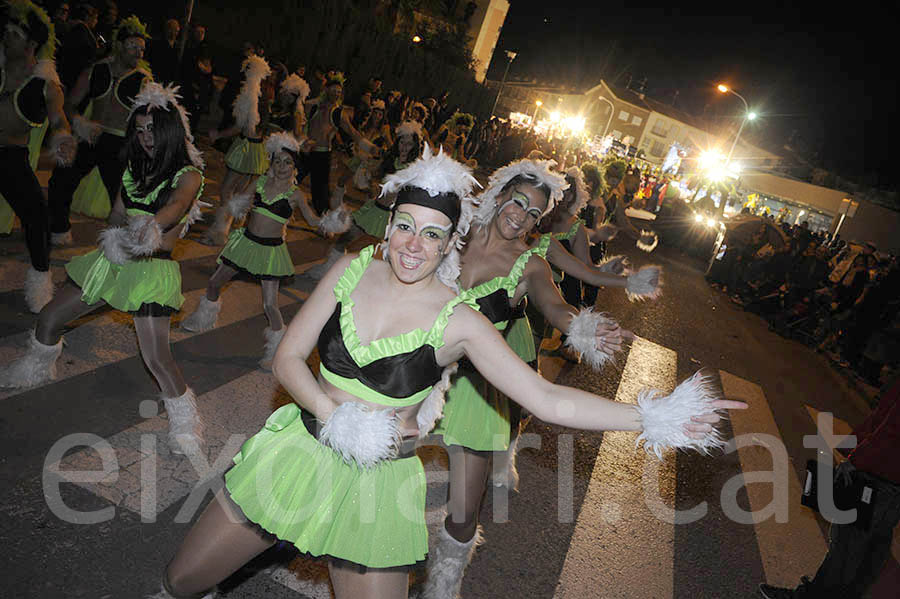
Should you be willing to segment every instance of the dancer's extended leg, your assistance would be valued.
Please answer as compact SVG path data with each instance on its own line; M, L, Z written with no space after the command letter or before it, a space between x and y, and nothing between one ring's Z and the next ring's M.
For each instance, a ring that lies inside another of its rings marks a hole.
M329 564L329 571L336 599L353 599L365 597L384 599L406 599L408 592L408 584L409 572L407 567L388 568L386 569L370 568L347 562L332 560Z

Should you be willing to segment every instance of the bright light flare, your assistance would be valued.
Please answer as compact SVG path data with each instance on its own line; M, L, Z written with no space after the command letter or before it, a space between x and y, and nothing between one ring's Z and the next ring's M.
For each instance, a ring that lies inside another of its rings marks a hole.
M717 225L717 221L713 218L709 218L705 221L707 226L712 228L716 226Z
M728 86L727 86L723 84L719 84L717 87L718 91L722 93L727 93L730 91Z
M536 106L541 107L543 104L544 103L540 100L538 100L535 102Z
M702 223L704 219L702 215L700 214L696 214L695 217L695 221L698 223Z
M709 170L721 166L725 159L723 155L717 151L713 150L702 152L699 158L699 164L702 169Z
M555 111L550 114L550 118L551 122L555 123L560 121L561 116L559 112Z
M755 120L758 116L759 115L755 112L752 112L752 111L747 114L747 119L751 121Z
M422 39L419 35L414 35L412 38L412 42L415 43L419 43L423 40Z
M571 132L576 133L580 133L584 130L585 124L585 119L582 117L576 116L566 117L564 124Z

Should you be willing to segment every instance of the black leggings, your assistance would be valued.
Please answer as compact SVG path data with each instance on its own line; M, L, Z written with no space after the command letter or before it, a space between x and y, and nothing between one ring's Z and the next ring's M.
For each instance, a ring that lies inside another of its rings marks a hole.
M37 271L46 272L49 268L50 236L48 208L40 185L30 165L28 150L26 146L0 146L0 163L5 168L0 180L0 191L22 223L32 266Z
M331 165L331 151L325 152L312 151L305 155L301 155L298 164L297 182L300 183L309 173L310 177L310 187L312 199L312 206L319 216L325 213L328 209L330 192L329 181Z
M70 230L69 216L73 195L82 179L96 166L99 171L110 200L111 206L115 201L125 167L120 155L124 142L124 138L102 132L94 145L83 142L79 143L75 161L71 166L65 167L57 166L54 170L49 182L48 191L50 210L50 229L52 233L64 233Z

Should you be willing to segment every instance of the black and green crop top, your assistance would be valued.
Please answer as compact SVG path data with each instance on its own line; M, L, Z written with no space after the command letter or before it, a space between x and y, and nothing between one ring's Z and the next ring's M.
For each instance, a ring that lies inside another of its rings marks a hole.
M164 181L149 193L142 197L138 195L138 187L131 173L130 168L125 169L122 180L121 195L127 216L148 214L155 215L167 204L169 193L161 193L166 189L175 189L183 173L191 171L201 173L199 169L189 164L177 172L170 181ZM188 217L187 213L179 222L168 227L163 232L167 232L179 224L183 224ZM202 181L194 200L195 204L203 192L203 182Z
M45 93L46 80L31 74L13 93L13 106L20 119L32 128L41 127L48 115ZM6 83L6 71L0 66L0 95L5 91Z
M90 74L88 98L92 99L105 97L113 90L114 96L121 106L130 111L135 98L140 91L146 79L152 79L151 74L141 68L133 69L116 80L113 76L109 60L104 60L94 64Z
M559 233L550 233L551 236L561 242L567 250L571 251L570 245L571 241L577 234L580 227L586 223L583 219L576 219L575 221L568 231Z
M535 255L545 257L550 243L550 238L543 235L537 245L519 255L507 275L496 277L462 292L461 296L475 301L480 312L492 322L498 330L505 330L510 320L521 317L524 310L524 298L517 307L510 306L510 299L514 297L516 289L524 273L525 267L530 258Z
M334 312L320 333L317 346L321 361L320 372L323 378L336 387L367 401L387 406L400 407L415 405L426 398L434 385L441 379L443 368L436 362L435 353L444 343L443 335L451 314L458 304L465 303L477 309L471 300L458 296L451 300L443 307L429 330L416 329L396 336L376 339L364 346L357 335L353 312L354 303L350 296L373 259L376 246L369 246L361 251L358 257L352 260L335 286L334 291L337 304Z
M265 184L267 180L266 175L262 175L257 179L255 194L252 206L252 211L272 219L283 224L289 220L293 212L293 208L290 203L289 199L297 189L297 186L293 185L286 191L270 199L265 198Z

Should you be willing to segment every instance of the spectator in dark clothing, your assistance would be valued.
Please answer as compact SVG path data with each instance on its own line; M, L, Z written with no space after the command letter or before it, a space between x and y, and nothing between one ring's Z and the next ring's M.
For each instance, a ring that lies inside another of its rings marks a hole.
M895 262L888 272L878 281L866 288L861 296L852 322L843 341L842 354L852 367L860 367L863 357L863 352L870 337L884 324L892 322L895 316L900 298L900 271Z
M71 90L80 74L98 58L98 43L94 33L98 18L98 12L92 5L85 3L75 6L67 32L61 42L61 46L57 54L58 58L58 70L60 78L67 90Z
M786 589L764 584L759 585L760 594L767 599L808 599L827 598L858 599L864 596L869 586L877 580L883 566L890 556L893 533L900 517L900 411L900 378L896 378L883 388L877 407L865 421L853 431L857 441L847 460L838 466L835 484L861 483L874 489L871 522L867 528L852 523L831 525L828 551L813 579L804 578L796 589Z
M213 93L212 62L211 55L205 38L206 28L200 24L194 24L191 29L191 34L186 44L185 50L181 65L181 87L186 109L190 114L190 122L192 130L196 131L202 114L208 114Z
M166 21L163 38L151 41L149 59L155 80L165 85L179 80L178 43L178 36L182 27L176 19L170 19Z
M103 11L99 18L99 22L95 29L95 33L98 37L98 41L101 47L101 53L105 55L112 51L113 34L119 23L118 14L118 8L115 2L109 0L103 4Z
M68 30L69 26L70 6L69 2L64 1L62 2L56 3L51 15L54 26L57 39L60 40L64 37Z

